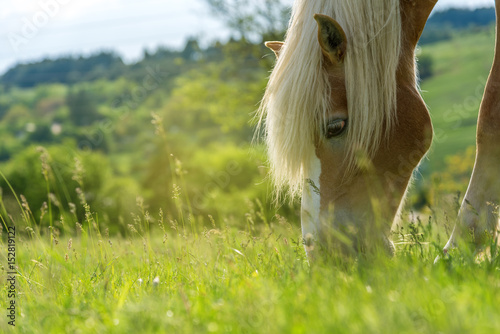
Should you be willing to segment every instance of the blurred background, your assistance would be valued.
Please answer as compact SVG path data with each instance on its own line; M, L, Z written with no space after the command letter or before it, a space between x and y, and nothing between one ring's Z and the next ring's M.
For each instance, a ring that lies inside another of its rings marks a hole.
M228 0L142 1L120 0L79 2L66 0L17 1L8 3L3 0L0 16L0 164L1 212L15 221L21 219L21 206L30 212L35 222L43 227L54 224L62 231L91 212L107 224L111 232L122 232L128 223L145 211L173 220L187 220L202 225L216 219L232 224L245 224L256 215L264 222L276 218L276 213L298 223L297 204L272 205L272 188L268 182L265 152L261 145L251 143L255 124L251 120L261 98L274 60L272 53L263 47L263 40L282 40L292 0ZM431 111L436 134L432 149L415 175L415 182L407 205L409 210L421 213L431 212L445 201L452 211L466 188L473 164L477 113L493 56L495 14L492 1L440 0L424 32L418 53L421 82L424 98Z

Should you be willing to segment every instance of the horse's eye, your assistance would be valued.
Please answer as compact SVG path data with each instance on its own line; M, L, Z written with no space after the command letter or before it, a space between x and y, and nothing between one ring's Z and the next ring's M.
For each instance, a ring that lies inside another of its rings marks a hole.
M344 120L340 119L339 120L335 120L331 122L327 125L326 130L325 136L328 140L329 139L340 136L344 131L346 129L347 121L348 120Z

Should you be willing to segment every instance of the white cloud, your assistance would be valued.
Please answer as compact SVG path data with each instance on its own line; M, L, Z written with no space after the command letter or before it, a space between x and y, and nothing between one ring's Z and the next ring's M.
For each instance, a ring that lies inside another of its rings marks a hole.
M2 20L10 18L14 16L23 15L29 14L35 10L38 6L36 2L27 0L19 0L15 1L3 0L0 3L2 10L0 13L0 17Z
M108 10L114 10L119 9L120 5L123 0L108 0L104 1L100 0L89 0L81 1L73 0L69 2L61 13L61 20L68 21L80 20L81 19L96 11L105 12Z

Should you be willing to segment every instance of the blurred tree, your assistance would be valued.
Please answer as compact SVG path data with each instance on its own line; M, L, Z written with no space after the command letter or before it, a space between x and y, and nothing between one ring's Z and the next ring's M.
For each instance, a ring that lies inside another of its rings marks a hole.
M433 174L433 178L439 182L442 190L448 193L455 193L459 191L464 194L467 188L474 165L475 160L476 146L470 146L464 151L454 155L448 156L445 158L447 167L444 172L438 172Z
M229 140L233 142L244 143L252 139L253 129L249 122L251 115L255 110L265 86L265 72L253 70L254 74L258 73L262 79L242 81L224 73L227 69L223 66L210 64L203 67L203 71L193 70L180 77L176 81L176 85L172 92L168 102L165 106L165 122L168 126L167 131L172 132L177 128L190 133L197 133L196 139L200 145L205 145L211 142Z
M432 26L431 27L427 26L424 31L419 41L420 45L430 44L438 42L452 39L454 30L448 26L440 26L436 27Z
M229 28L237 32L242 39L252 39L256 38L262 40L281 40L286 29L287 23L290 16L290 6L282 0L261 0L257 1L235 0L205 0L214 14L222 19Z
M429 18L428 25L429 27L442 26L449 26L456 29L460 29L467 28L471 26L488 26L495 22L495 9L492 7L488 7L484 8L477 8L472 10L465 8L450 8L445 11L438 11Z
M431 55L427 54L423 54L418 57L418 66L419 76L422 81L431 77L432 77L433 73L433 59Z
M182 52L182 57L186 60L197 60L200 58L201 54L201 50L199 46L198 40L195 38L189 38L186 43L184 50Z
M8 104L4 102L0 102L0 120L7 114L9 107L9 105Z
M66 103L69 109L70 113L70 118L73 123L78 126L84 126L89 125L100 118L100 116L98 113L96 105L92 98L91 94L83 89L78 90L80 91L74 92L70 90L66 98Z
M53 139L53 135L48 124L39 124L32 133L29 134L28 139L29 142L40 143L48 143L52 141Z
M0 77L0 83L6 84L6 87L13 86L26 87L33 87L45 83L61 83L70 84L80 82L96 80L102 78L115 79L122 75L125 68L125 66L120 56L113 52L102 52L86 57L62 57L55 59L46 59L37 62L26 64L18 64L8 70L5 74Z
M437 11L431 16L420 39L419 44L424 45L452 39L453 35L457 31L468 29L482 27L490 27L495 21L495 10L492 6L487 8L478 8L474 9L458 8L450 8L444 11Z
M122 227L118 225L119 217L128 217L139 192L138 186L134 179L121 177L114 175L108 158L100 153L90 152L80 152L69 147L60 145L44 148L31 146L19 151L2 171L6 176L16 193L25 197L36 221L39 225L47 226L51 223L46 215L42 220L40 213L46 209L46 203L51 202L54 216L58 218L64 215L68 227L73 226L75 222L84 223L85 215L81 202L83 196L93 212L99 212L101 217L113 217L102 220L109 222L113 232ZM7 212L16 212L17 203L12 199L12 194L6 190L4 197L12 207L7 207ZM5 180L0 179L0 189L10 189ZM75 213L70 214L73 209Z

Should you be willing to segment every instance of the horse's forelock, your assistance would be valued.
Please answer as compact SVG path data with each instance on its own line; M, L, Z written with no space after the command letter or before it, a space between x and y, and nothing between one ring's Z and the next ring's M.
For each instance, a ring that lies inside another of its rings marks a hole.
M324 69L323 58L317 38L317 26L313 16L317 13L328 15L337 20L346 32L348 44L344 65L348 110L350 122L346 141L349 153L346 158L354 165L355 149L361 149L371 154L375 152L383 139L385 129L387 133L395 119L396 89L396 71L399 61L401 34L401 19L398 0L299 0L294 3L292 15L283 50L271 75L258 115L261 125L265 127L267 135L266 139L273 179L278 190L286 189L292 195L297 194L309 172L308 167L314 154L314 141L325 120L328 110L331 106L330 95L331 89L327 73Z

